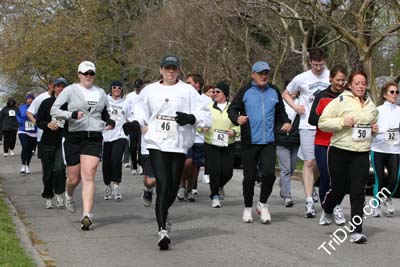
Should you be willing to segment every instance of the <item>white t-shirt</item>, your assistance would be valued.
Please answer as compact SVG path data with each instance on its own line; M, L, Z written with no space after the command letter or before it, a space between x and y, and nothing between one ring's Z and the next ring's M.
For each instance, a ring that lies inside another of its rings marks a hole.
M28 112L29 112L35 116L37 115L39 108L42 102L46 99L51 97L51 95L46 91L37 96L33 101L29 107L27 111ZM39 128L37 128L37 133L36 138L37 136L37 141L39 142L41 141L41 137L43 133L43 130Z
M299 101L298 105L303 105L305 109L305 113L302 115L300 117L299 129L316 129L316 127L309 124L308 120L311 108L316 95L321 91L325 89L330 85L329 78L330 71L326 67L322 74L317 76L309 70L298 75L288 84L287 89L290 94L295 94L299 91Z
M79 89L80 89L89 108L94 108L97 104L100 98L100 94L98 90L94 87L92 87L89 89L85 88L79 84L78 85Z

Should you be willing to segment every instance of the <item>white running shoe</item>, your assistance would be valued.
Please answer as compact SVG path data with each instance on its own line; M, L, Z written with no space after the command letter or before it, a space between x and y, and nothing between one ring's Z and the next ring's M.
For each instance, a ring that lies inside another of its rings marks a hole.
M25 173L28 174L30 173L30 170L28 165L26 165L25 168Z
M55 194L56 198L56 207L59 208L64 208L65 206L65 202L64 198L62 194Z
M179 189L177 193L177 198L179 201L183 201L185 198L185 193L186 189L183 187L179 187Z
M8 153L4 153L3 156L6 157L8 156Z
M118 202L122 200L122 195L121 190L119 185L114 185L112 195L113 193L114 200L118 201Z
M209 175L208 174L204 174L203 177L202 183L203 182L205 184L209 184L210 180Z
M320 225L330 225L333 221L333 214L330 214L326 213L323 209L320 217L319 224Z
M158 247L159 245L160 250L168 250L169 246L169 245L171 242L170 238L169 238L167 230L162 230L159 232L159 236L160 238L158 242Z
M394 207L392 201L392 199L388 198L386 198L383 202L383 211L385 215L385 216L392 217L394 214Z
M221 198L217 195L215 195L212 200L211 207L214 208L221 208L220 199Z
M145 189L143 190L142 199L143 203L145 207L150 207L152 202L153 190L149 190Z
M67 210L71 212L71 213L75 213L76 211L76 207L75 203L73 199L66 199L65 205Z
M46 202L45 208L48 209L53 209L54 207L53 203L53 199L52 198L48 198L47 197Z
M380 206L377 207L372 209L372 216L377 218L382 216Z
M104 191L104 199L106 200L110 200L112 197L112 190L110 185L106 185Z
M263 203L261 203L259 202L257 206L260 210L260 220L262 224L269 224L271 221L271 217L270 213L268 209L268 205Z
M291 197L290 196L285 198L284 199L285 207L291 207L295 204L294 203Z
M143 172L143 170L142 166L138 165L137 170L137 174L141 175L145 174Z
M342 209L341 205L336 205L333 211L335 220L335 224L339 226L343 225L347 222L346 221L343 211L343 207Z
M23 164L19 172L21 173L25 173L26 169L26 166L24 165Z
M316 187L313 187L312 198L314 203L318 202L319 197L318 194Z
M132 175L137 175L138 174L136 169L132 169L131 172Z
M251 223L253 222L252 211L252 207L248 207L250 208L245 207L243 211L243 215L242 219L244 223Z
M130 164L128 163L124 163L124 168L130 168Z
M362 244L367 242L367 238L364 234L358 233L353 233L351 234L350 235L350 242L353 243Z
M9 152L10 156L14 156L15 154L13 150L9 150Z
M82 217L81 224L81 230L86 231L88 231L90 227L93 223L93 217L88 217L90 216L86 215Z
M315 208L314 207L314 203L311 201L307 202L306 201L305 216L307 218L315 218L316 214Z

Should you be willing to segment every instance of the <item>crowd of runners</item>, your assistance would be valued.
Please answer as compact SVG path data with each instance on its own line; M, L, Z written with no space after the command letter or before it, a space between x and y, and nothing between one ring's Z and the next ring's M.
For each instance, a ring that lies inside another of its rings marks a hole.
M95 177L97 169L101 163L104 186L104 200L123 201L122 168L127 165L131 167L131 174L143 174L143 189L142 198L144 206L150 207L155 197L155 210L159 236L158 245L162 250L169 249L171 225L169 209L175 200L197 202L197 184L200 168L204 167L203 182L209 184L210 208L222 208L225 195L224 187L233 176L235 143L240 136L243 170L243 193L244 205L242 222L253 223L253 199L256 182L260 185L260 195L254 209L263 224L271 223L272 219L268 203L275 181L275 165L277 159L280 169L279 187L283 205L289 208L295 205L291 193L291 178L299 158L304 162L302 174L305 198L305 218L316 218L315 202L321 202L320 225L343 225L347 222L341 204L346 193L350 193L351 217L362 216L365 203L365 187L369 174L370 160L375 172L375 194L385 186L392 194L382 201L376 198L377 206L372 210L375 217L395 215L392 198L399 184L400 124L399 87L394 81L384 85L375 104L367 94L367 75L361 71L348 72L344 66L334 65L328 70L323 49L316 48L309 52L310 69L294 77L282 91L270 82L270 65L264 61L254 62L251 71L251 80L232 97L230 85L224 81L205 86L201 75L193 73L181 80L181 61L176 55L166 55L161 61L159 70L162 79L146 85L140 78L134 82L135 90L125 95L123 81L112 80L107 91L95 86L96 65L89 61L80 62L77 70L78 82L71 84L61 76L50 82L47 91L37 96L28 93L19 108L12 97L0 112L0 128L3 139L4 157L13 156L17 135L22 145L20 173L30 174L29 163L36 150L42 164L43 196L46 208L64 208L73 213L77 210L74 192L77 185L82 184L82 211L81 230L89 230L94 221L93 211L95 191ZM364 243L368 240L359 223L350 236L350 242ZM315 185L318 179L318 193Z

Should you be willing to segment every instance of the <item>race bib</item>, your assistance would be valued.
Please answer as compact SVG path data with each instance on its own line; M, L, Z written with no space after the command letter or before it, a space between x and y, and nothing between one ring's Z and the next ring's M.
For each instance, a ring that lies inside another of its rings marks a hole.
M212 144L221 147L227 147L228 145L228 141L229 137L228 135L228 131L220 130L216 129L213 134Z
M9 112L8 112L10 117L15 117L16 115L16 114L15 110L9 110Z
M30 121L26 120L28 121L25 121L25 131L33 131L35 129L35 125Z
M171 138L172 139L176 139L177 137L177 124L174 116L158 115L156 117L156 134L159 138L163 139L167 139Z
M353 126L352 135L352 140L358 142L364 141L370 139L371 139L371 125L369 124L356 124Z
M391 128L390 130L389 128L385 134L385 141L386 141L393 144L397 144L399 143L399 139L400 135L399 128Z

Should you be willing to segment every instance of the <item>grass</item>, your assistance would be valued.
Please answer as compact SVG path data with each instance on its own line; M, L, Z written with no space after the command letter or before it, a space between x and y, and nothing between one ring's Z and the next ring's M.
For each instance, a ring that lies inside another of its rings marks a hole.
M12 220L8 207L4 201L2 196L0 192L0 266L5 267L27 267L34 266L33 262L26 254L20 243L19 239L16 234L15 227Z

